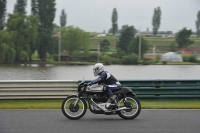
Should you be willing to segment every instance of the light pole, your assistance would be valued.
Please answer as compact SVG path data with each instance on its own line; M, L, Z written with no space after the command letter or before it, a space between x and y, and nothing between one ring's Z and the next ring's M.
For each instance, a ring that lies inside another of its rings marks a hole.
M141 32L139 35L139 61L141 58Z
M100 43L98 43L98 64L100 61Z
M156 50L156 46L154 44L153 50L153 54L154 58L153 56L153 61L155 64L155 60Z
M142 59L141 58L141 35L140 31L135 35L139 36L139 43L138 56L138 60Z
M58 55L58 60L60 63L60 58L61 54L60 56L61 52L61 32L59 32L59 42Z

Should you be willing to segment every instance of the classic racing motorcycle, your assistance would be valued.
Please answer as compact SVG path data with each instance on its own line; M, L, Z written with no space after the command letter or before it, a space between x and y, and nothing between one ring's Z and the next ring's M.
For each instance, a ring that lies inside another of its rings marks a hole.
M62 104L62 111L65 116L70 119L75 120L82 118L85 114L87 110L87 104L85 99L87 99L89 108L90 111L95 114L102 114L109 115L118 114L121 118L126 119L133 119L137 117L140 113L141 109L141 105L139 101L135 96L136 96L130 88L126 87L122 87L122 89L118 91L113 92L115 99L116 104L113 106L109 105L112 103L106 103L108 99L105 93L106 90L107 92L107 88L105 86L96 84L90 86L84 81L82 81L82 82L78 84L78 94L76 95L72 95L65 98Z

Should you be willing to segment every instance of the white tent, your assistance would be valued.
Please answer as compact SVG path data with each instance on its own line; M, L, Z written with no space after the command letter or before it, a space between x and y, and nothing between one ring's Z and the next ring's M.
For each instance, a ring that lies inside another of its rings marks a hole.
M161 62L183 62L183 61L182 57L178 54L174 52L170 52L163 54L161 58L160 59Z

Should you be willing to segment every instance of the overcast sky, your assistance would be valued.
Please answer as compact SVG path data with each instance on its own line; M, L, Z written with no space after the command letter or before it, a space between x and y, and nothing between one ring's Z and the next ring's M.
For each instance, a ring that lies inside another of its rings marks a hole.
M162 12L160 30L165 31L171 31L176 32L185 27L194 31L196 31L195 22L197 19L197 14L200 9L200 0L56 0L56 16L54 22L60 26L60 18L61 10L65 9L67 16L67 26L72 25L76 26L86 31L93 32L103 32L105 29L106 33L112 25L111 20L112 13L114 8L118 9L117 10L118 16L118 27L120 28L124 25L128 24L129 25L133 25L136 29L140 29L142 31L146 31L148 27L151 32L152 30L152 20L154 7L155 8L159 6ZM17 0L7 0L7 13L13 13L14 5ZM32 0L28 0L27 11L30 15L30 1Z

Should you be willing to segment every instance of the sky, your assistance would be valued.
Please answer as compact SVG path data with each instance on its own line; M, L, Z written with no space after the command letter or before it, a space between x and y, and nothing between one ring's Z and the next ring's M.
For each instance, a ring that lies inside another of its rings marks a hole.
M111 18L114 7L117 9L118 17L118 26L120 30L123 25L129 25L129 26L133 25L136 29L142 31L146 31L148 27L150 32L152 29L152 20L154 9L155 8L160 6L162 14L161 17L161 23L159 31L173 31L174 33L179 31L185 27L188 29L192 29L192 31L196 31L195 23L197 19L197 14L200 9L200 0L56 0L56 15L54 21L57 25L60 25L60 18L61 10L64 9L67 14L67 26L74 25L72 26L78 27L86 31L91 32L103 32L105 29L106 33L112 26ZM17 0L7 0L7 13L13 13L14 5ZM27 7L27 14L30 14L31 8L31 0L28 0Z

